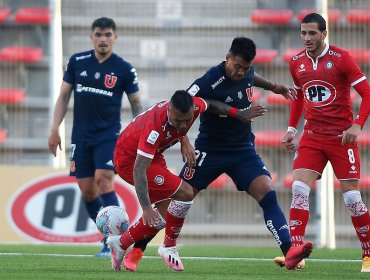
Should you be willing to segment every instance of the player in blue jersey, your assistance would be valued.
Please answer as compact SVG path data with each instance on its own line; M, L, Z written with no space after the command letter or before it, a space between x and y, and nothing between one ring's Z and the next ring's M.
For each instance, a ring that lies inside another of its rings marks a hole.
M114 169L112 159L116 141L121 129L120 117L123 93L126 93L131 106L133 117L144 111L139 96L138 80L136 71L131 64L113 52L113 45L117 39L115 22L111 18L102 17L97 19L92 23L90 36L94 49L72 55L65 71L59 97L56 104L49 141L49 148L52 154L56 155L57 148L60 148L61 140L59 132L59 127L66 114L70 98L73 90L74 94L73 124L70 155L70 176L76 176L79 187L89 215L94 222L98 212L101 208L111 205L119 205L118 199L114 190ZM110 252L104 241L103 250L96 256L103 257L110 257Z
M195 142L195 152L197 159L195 166L190 166L186 163L179 175L192 186L196 193L207 188L210 183L223 173L228 174L236 184L238 191L242 191L252 196L259 204L263 211L266 226L275 238L288 262L287 269L295 269L297 264L304 258L309 256L313 248L312 242L305 242L302 246L293 247L286 219L277 201L276 193L273 189L270 174L260 156L256 153L253 134L251 130L251 123L243 123L230 117L204 112L200 118L199 134ZM246 109L251 106L252 96L252 87L257 86L281 95L288 99L296 99L295 89L273 83L254 72L253 61L256 54L256 46L252 40L244 37L238 37L233 40L230 50L226 56L226 60L208 70L205 75L195 81L188 90L191 95L218 100L238 109ZM133 250L127 254L124 260L125 267L131 271L135 270L149 238L134 245Z

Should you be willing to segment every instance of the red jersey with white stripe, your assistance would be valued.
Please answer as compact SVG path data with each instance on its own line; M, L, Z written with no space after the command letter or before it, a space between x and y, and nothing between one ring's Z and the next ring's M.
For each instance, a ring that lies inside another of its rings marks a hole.
M125 128L118 138L116 146L116 150L124 150L124 153L135 158L137 154L150 158L154 158L157 153L161 153L179 141L182 137L186 135L187 131L180 133L171 125L168 116L168 109L170 102L168 101L164 101L156 104L143 113L139 115ZM204 99L197 97L193 97L195 107L193 119L191 123L192 125L198 116L207 109L207 104Z
M290 69L294 84L297 89L301 89L300 94L303 93L304 105L304 117L307 121L305 127L305 131L328 135L340 135L353 124L353 115L350 96L350 87L356 85L367 78L347 51L331 45L326 45L325 49L318 57L314 58L310 57L305 50L293 57L290 63Z

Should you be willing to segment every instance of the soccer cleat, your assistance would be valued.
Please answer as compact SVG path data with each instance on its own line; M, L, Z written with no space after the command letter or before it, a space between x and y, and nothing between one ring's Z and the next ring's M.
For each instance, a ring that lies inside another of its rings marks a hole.
M136 271L138 265L143 256L144 253L142 249L140 248L135 248L135 247L125 255L123 262L126 269L132 272Z
M285 265L285 257L283 256L279 256L274 258L274 262L277 266L284 267ZM295 270L297 270L304 269L305 267L305 261L304 259L298 263L295 268Z
M362 267L361 272L370 272L370 257L366 256L362 259Z
M111 253L111 257L112 267L114 271L121 271L121 264L124 257L125 252L126 251L122 249L120 245L120 237L119 235L117 236L109 236L107 239L107 244L109 248Z
M300 246L291 246L287 253L287 254L285 258L285 265L288 270L292 270L296 269L296 266L305 258L309 257L313 249L313 244L310 242L305 242Z
M160 245L158 249L158 253L163 259L168 267L176 271L183 271L184 269L183 265L179 256L176 246L172 247L165 247L163 243L162 245Z
M102 241L103 245L103 247L100 252L95 255L96 257L103 258L110 258L111 256L110 251L106 243L106 239L105 237Z

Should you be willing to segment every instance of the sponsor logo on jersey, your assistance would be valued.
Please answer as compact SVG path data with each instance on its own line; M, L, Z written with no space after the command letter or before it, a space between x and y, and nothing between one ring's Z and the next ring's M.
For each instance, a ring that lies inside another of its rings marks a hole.
M222 77L218 79L215 83L211 85L212 89L214 89L225 80L225 76L222 76Z
M113 92L111 91L104 90L91 87L87 87L83 86L80 84L76 84L76 92L89 92L97 94L109 96L113 96Z
M84 71L80 73L80 76L88 76L86 71Z
M338 57L342 57L340 56L342 55L334 51L330 50L329 50L328 54L331 55Z
M135 68L133 68L129 71L132 73L133 73L134 77L135 77L132 84L137 84L138 82L138 78L137 73Z
M90 58L92 56L91 53L90 54L81 56L77 56L76 59L76 61L82 60L88 58Z
M306 65L302 64L300 66L300 70L299 68L298 72L303 72L307 70L305 70L305 66Z
M152 130L147 139L147 142L153 145L154 145L157 140L158 139L160 134L157 131L153 130Z
M336 96L336 90L334 86L329 83L325 81L319 80L312 80L303 85L303 91L305 95L305 100L306 104L312 107L321 107L326 106L333 102L335 100Z
M291 59L294 61L304 56L305 56L305 52L303 52L303 53L297 56L295 56Z
M161 175L157 175L154 179L155 184L159 185L163 185L164 183L164 177Z
M233 99L229 96L225 99L225 103L229 103L233 101Z
M349 172L351 174L357 174L357 171L355 166L353 164L351 167L351 171L350 169Z
M325 67L326 69L330 69L333 68L334 64L332 61L328 61L327 63L326 61Z
M188 91L189 94L193 96L197 95L196 94L200 89L198 85L195 84L194 83Z
M105 77L105 81L104 83L107 88L113 88L115 85L117 81L117 76L106 74Z
M369 230L369 226L363 226L361 227L356 227L356 231L362 234L368 232Z

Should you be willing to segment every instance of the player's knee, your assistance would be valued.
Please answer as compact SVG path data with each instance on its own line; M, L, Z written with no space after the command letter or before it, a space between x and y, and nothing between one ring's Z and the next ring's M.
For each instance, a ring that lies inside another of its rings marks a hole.
M114 190L114 173L112 172L100 172L102 173L97 173L95 177L95 182L98 188L100 193L106 193Z
M191 201L194 199L195 195L195 193L192 187L187 183L183 181L179 189L173 197L174 199L182 201Z

